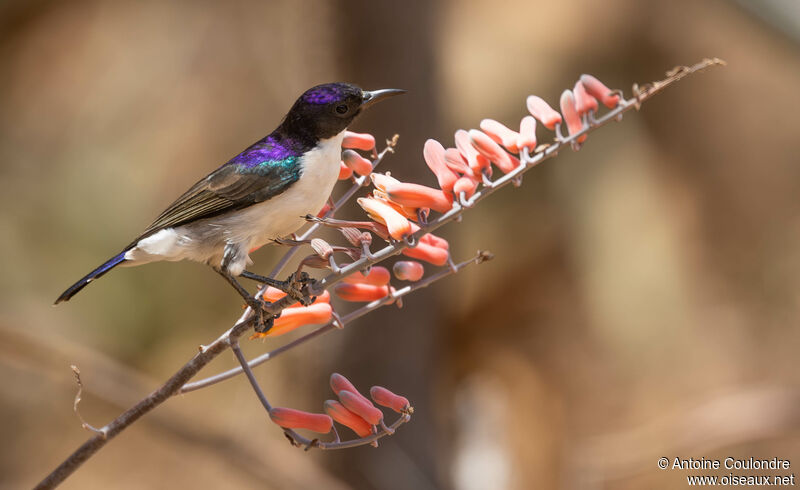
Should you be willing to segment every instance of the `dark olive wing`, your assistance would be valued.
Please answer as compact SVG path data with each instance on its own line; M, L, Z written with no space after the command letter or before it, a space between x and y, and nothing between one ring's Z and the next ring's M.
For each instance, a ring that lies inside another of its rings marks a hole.
M162 229L180 226L199 220L242 209L254 204L262 202L282 193L300 178L301 169L295 156L279 160L270 160L248 165L226 164L193 186L166 209L131 245L148 236Z

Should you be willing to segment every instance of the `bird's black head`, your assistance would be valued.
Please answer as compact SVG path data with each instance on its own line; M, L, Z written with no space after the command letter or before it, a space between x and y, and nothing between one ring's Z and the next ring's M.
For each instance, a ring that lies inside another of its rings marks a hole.
M344 130L363 109L385 98L406 92L404 90L390 89L371 91L366 91L354 85L346 83L330 83L313 87L300 96L287 115L281 126L284 131L323 139L334 136Z

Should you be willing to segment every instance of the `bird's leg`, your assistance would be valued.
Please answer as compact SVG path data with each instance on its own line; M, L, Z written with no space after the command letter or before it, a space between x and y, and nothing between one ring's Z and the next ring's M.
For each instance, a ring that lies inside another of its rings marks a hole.
M255 297L248 292L232 275L225 270L215 268L213 269L229 282L234 289L238 292L245 302L254 312L256 316L256 320L255 331L261 333L266 332L272 328L275 319L281 315L274 315L268 312L265 308L269 303L261 298Z
M306 272L296 273L292 273L286 281L280 281L253 273L245 270L241 273L241 277L253 280L276 288L282 291L305 306L311 304L313 300L309 293L309 286L313 284L314 280Z

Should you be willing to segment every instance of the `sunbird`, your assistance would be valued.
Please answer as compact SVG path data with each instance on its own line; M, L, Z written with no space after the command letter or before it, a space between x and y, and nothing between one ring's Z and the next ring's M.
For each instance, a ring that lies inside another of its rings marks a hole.
M251 307L261 310L263 303L248 293L234 277L241 276L277 287L299 299L297 284L293 275L288 281L278 281L246 271L246 266L252 263L249 252L267 243L290 235L302 227L308 214L316 214L326 203L338 178L345 130L362 111L377 102L406 91L398 89L364 90L350 83L329 83L312 87L299 97L276 129L247 148L191 187L156 218L150 226L121 251L71 286L58 297L55 304L68 300L92 281L118 266L134 266L162 260L173 261L187 259L208 264L228 280Z

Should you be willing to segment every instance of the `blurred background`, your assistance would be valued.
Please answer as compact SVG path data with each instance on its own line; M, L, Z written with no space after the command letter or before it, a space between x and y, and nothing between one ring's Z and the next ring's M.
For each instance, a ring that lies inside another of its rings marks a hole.
M384 489L683 488L688 471L659 471L657 458L779 457L800 466L800 171L797 154L800 72L800 9L795 1L494 1L68 2L11 0L0 5L0 373L1 487L30 488L89 436L71 410L76 388L69 365L80 367L86 387L81 415L100 427L152 390L239 317L240 299L206 267L193 263L163 263L115 271L65 305L50 307L58 293L130 241L173 199L202 176L272 129L301 91L317 83L346 79L367 88L405 87L410 93L370 110L354 127L383 139L399 132L400 148L381 167L404 179L433 184L420 155L428 136L451 145L453 132L491 116L513 127L525 113L524 98L533 92L552 102L583 73L592 73L616 89L661 78L666 70L714 55L730 63L682 81L619 123L593 133L580 153L566 152L527 174L522 188L504 190L444 230L456 261L488 248L497 258L407 298L404 309L386 308L255 370L273 404L318 411L330 395L326 378L336 370L365 390L378 383L409 397L417 410L413 422L379 445L332 453L293 450L265 414L243 377L171 400L121 434L66 482L63 488L267 488ZM255 254L255 271L268 272L282 250L269 246ZM244 345L255 356L280 344L273 340ZM236 364L226 353L204 372L211 374ZM342 217L363 216L351 207Z

